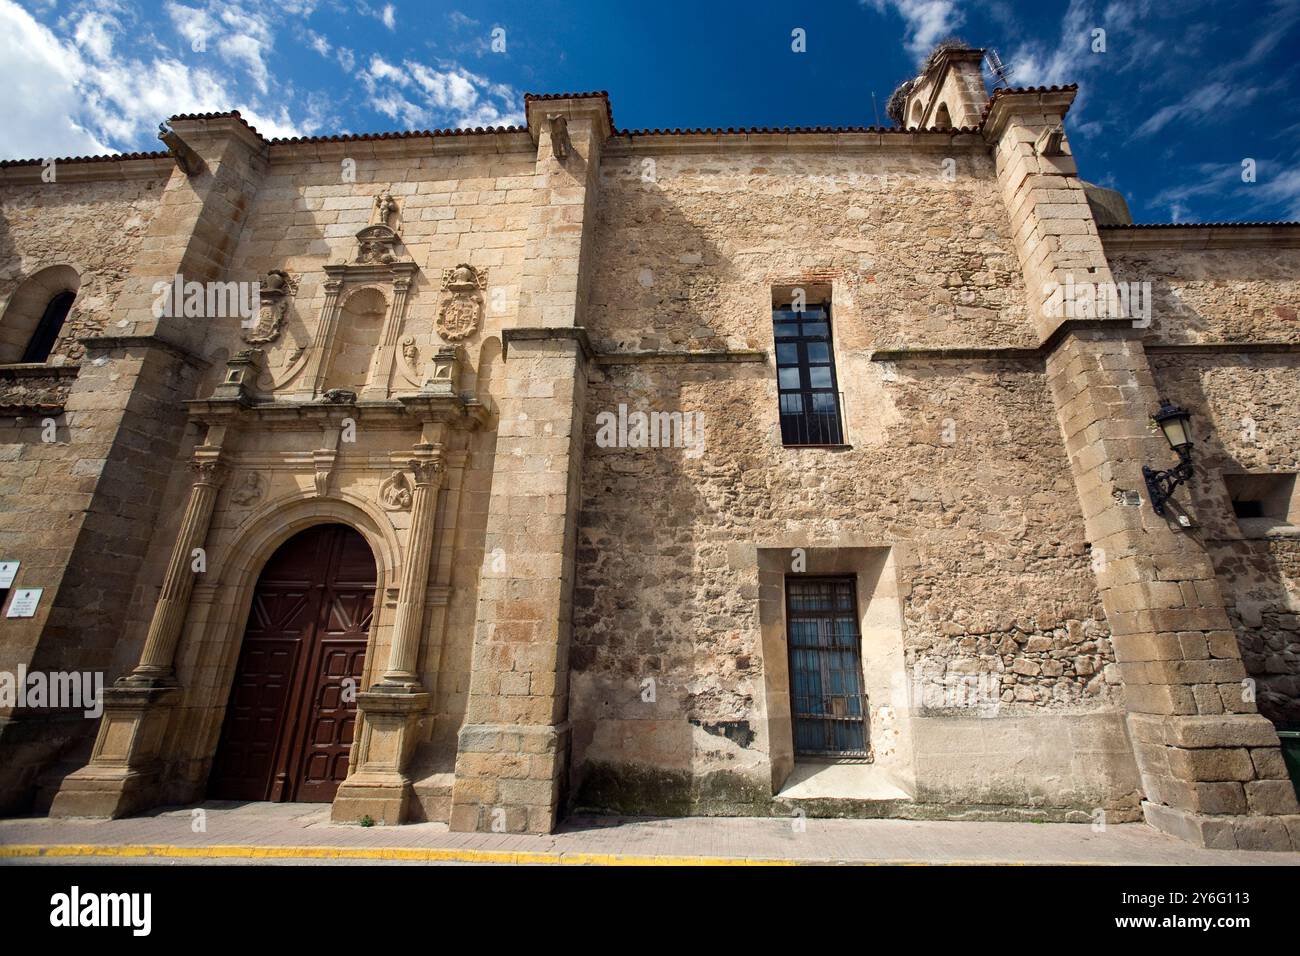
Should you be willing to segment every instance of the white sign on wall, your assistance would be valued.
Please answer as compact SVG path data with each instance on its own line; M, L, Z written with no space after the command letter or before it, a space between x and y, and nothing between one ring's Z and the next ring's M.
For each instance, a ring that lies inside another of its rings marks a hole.
M20 564L20 561L0 561L0 588L11 588Z
M16 590L8 607L7 618L29 618L34 616L43 591L42 587Z

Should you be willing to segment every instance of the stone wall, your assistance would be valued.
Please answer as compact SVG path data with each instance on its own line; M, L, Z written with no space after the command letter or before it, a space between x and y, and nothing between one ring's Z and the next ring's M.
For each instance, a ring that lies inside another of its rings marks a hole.
M775 367L767 362L603 362L589 391L571 678L576 802L624 809L729 812L769 806L774 785L764 651L760 635L757 567L742 556L747 548L894 548L904 653L891 706L934 722L970 720L971 710L932 689L982 688L981 714L1007 727L1034 714L1109 715L1108 752L1124 751L1113 660L1069 469L1041 366L1011 361L872 363L871 353L883 347L1024 346L1033 338L1023 313L1025 297L987 155L959 154L956 182L937 176L942 156L877 150L846 160L814 152L610 154L604 169L589 331L603 351L757 349L771 353L771 287L808 278L831 289L837 367L851 449L784 448L778 435ZM918 761L915 787L924 800L1027 806L1133 806L1133 773L1088 770L1055 791L1028 782L1034 773L1009 751L984 757L989 773L1009 782L1002 788L955 785L934 760ZM702 449L606 448L596 444L597 414L629 410L703 413L705 425ZM1041 724L1050 737L1069 722ZM884 730L873 701L872 733Z
M1117 282L1151 282L1153 299L1151 335L1161 343L1206 343L1219 342L1300 341L1300 249L1271 246L1236 248L1218 246L1206 249L1187 248L1172 243L1149 249L1135 249L1128 243L1116 250L1124 238L1123 231L1106 231L1102 242L1108 242L1107 257Z
M1025 321L1023 286L988 154L967 144L922 149L878 148L859 152L739 149L703 153L610 147L603 161L596 238L598 256L587 327L601 349L770 347L769 311L773 284L836 279L834 307L859 348L1023 345L1032 339ZM870 317L853 327L851 316Z
M1116 230L1105 237L1114 250L1109 255L1118 282L1151 282L1153 291L1152 325L1147 334L1154 348L1152 363L1162 395L1194 413L1197 472L1190 486L1190 500L1222 585L1230 616L1261 712L1278 724L1300 725L1300 584L1295 561L1300 531L1235 519L1224 475L1300 472L1300 411L1294 399L1300 382L1295 350L1253 350L1246 343L1300 343L1300 249L1274 245L1231 247L1223 237L1196 247L1174 241L1144 240L1154 247L1141 249L1131 234Z
M1163 395L1191 410L1197 439L1196 474L1189 490L1204 540L1213 557L1248 674L1256 681L1255 692L1261 713L1280 724L1300 724L1300 528L1235 518L1224 475L1248 473L1295 473L1300 471L1300 412L1294 400L1300 381L1294 354L1245 352L1189 356L1175 353L1158 356L1154 364Z
M115 304L149 223L155 214L167 175L166 169L162 174L144 178L101 181L61 181L23 185L6 185L0 211L6 226L0 234L0 311L25 278L45 268L57 265L70 265L80 274L81 286L52 355L52 361L78 361L84 353L79 337L101 334L113 319Z

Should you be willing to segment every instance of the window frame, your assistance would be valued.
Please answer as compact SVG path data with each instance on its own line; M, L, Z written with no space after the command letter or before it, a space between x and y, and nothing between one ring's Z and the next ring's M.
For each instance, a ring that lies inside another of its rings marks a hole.
M834 324L831 303L829 299L814 303L808 303L803 310L795 310L791 304L772 307L773 358L777 374L778 420L783 446L791 448L850 448L847 436L847 423L839 383L834 341ZM782 384L782 370L798 369L799 383L797 387L788 387ZM830 385L813 385L812 370L826 367L829 373ZM816 429L830 432L828 441L809 441L810 421L817 421ZM818 395L831 395L831 412L816 412L814 397ZM824 361L810 359L808 346L825 344L826 356ZM787 430L787 421L797 422L807 432L801 436L796 434L793 441ZM787 412L785 397L792 395L799 396L799 412ZM793 363L782 361L782 346L795 346L796 355ZM825 324L825 334L805 335L804 326ZM820 313L820 318L808 319L809 313ZM794 334L782 334L782 328L795 330ZM821 422L816 419L830 419L833 414L833 421ZM797 317L779 319L781 315Z

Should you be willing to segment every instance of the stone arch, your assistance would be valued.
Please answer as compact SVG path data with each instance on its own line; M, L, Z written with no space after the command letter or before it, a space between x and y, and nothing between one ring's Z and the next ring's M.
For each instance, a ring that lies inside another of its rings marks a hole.
M337 388L360 391L368 382L374 358L378 350L389 306L389 299L379 287L367 285L349 291L341 302L338 324L328 361L324 389Z
M934 127L938 129L948 129L952 128L951 114L946 104L942 102L938 105L935 115Z
M908 123L909 128L915 128L919 127L923 113L923 109L919 100L913 102Z
M369 546L376 562L376 607L367 643L365 679L367 686L383 668L376 649L386 642L389 622L382 620L387 591L400 579L401 550L392 524L375 503L350 495L322 499L308 494L273 500L246 516L226 544L210 554L208 573L213 577L215 598L212 606L191 615L203 621L186 636L195 642L186 676L196 682L190 687L187 722L175 736L181 751L172 755L179 762L196 761L203 769L194 782L200 789L190 796L195 799L202 792L217 747L255 589L263 567L278 548L296 534L317 524L340 523L360 533Z
M23 281L9 299L0 323L0 365L22 361L46 361L61 333L62 327L81 284L81 274L71 265L55 265L40 270ZM38 335L47 347L37 349L45 354L38 357L28 355L29 346L38 346ZM64 307L61 314L49 311L52 306Z

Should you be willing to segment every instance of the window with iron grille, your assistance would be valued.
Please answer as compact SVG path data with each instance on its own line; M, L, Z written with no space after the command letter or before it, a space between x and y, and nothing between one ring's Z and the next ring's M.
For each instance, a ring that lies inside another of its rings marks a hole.
M854 577L812 577L800 576L786 578L786 615L795 755L869 758L867 714L861 656L861 643Z
M773 309L773 322L778 378L779 409L783 445L845 445L842 411L842 397L838 390L832 344L830 304L807 305L801 312L788 307Z

